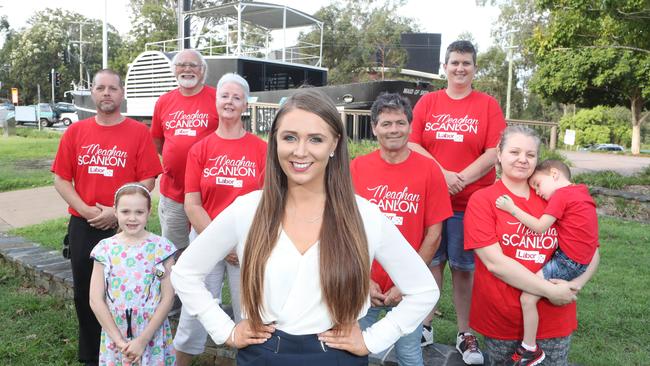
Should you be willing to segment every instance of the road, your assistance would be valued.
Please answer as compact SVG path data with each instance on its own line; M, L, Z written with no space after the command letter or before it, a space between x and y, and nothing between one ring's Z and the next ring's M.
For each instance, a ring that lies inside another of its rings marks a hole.
M588 172L607 170L611 170L627 176L631 175L642 170L650 165L650 157L646 156L635 156L612 153L605 153L581 151L566 151L562 150L561 153L567 157L573 164L571 168L572 174L576 174Z

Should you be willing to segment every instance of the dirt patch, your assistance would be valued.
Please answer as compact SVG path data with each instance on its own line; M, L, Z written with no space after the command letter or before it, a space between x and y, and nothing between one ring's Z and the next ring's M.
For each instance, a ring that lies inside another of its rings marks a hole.
M13 162L14 167L19 170L44 170L42 169L48 170L51 168L53 161L52 159L30 159L28 160L20 160Z

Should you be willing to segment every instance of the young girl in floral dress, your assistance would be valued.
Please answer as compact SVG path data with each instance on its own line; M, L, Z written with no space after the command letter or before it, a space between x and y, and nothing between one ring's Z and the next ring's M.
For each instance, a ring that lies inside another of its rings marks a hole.
M118 234L99 242L91 252L91 256L95 261L91 280L90 297L90 305L102 327L99 364L108 366L137 364L151 366L165 366L174 365L176 356L172 343L172 334L167 315L172 306L174 294L169 278L170 271L173 264L174 245L166 239L146 231L145 226L150 213L151 199L149 191L142 185L135 183L129 183L118 189L115 195L115 212L120 230Z

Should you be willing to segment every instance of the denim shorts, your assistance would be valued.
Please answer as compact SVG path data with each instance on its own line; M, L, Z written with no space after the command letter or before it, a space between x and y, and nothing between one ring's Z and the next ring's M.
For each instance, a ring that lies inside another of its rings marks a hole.
M562 279L567 281L571 281L585 272L588 266L589 265L578 263L569 258L567 255L558 248L555 252L550 260L543 266L542 271L545 279Z
M464 250L464 237L463 228L464 211L454 211L454 215L443 222L442 234L440 246L430 264L432 267L437 266L447 261L452 269L467 272L474 270L474 253L472 249L468 251Z

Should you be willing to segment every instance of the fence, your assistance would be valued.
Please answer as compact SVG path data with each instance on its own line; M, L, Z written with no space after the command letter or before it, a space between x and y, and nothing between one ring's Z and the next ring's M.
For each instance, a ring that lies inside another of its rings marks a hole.
M372 132L370 110L342 109L340 111L342 120L348 137L357 143L360 140L374 140L375 138ZM246 129L257 134L268 134L274 117L280 105L271 103L249 103L248 111L243 115ZM553 122L509 119L506 121L508 125L526 125L536 130L540 135L545 144L552 150L555 150L557 143L558 122Z

